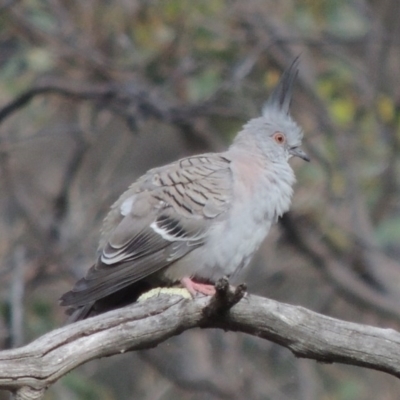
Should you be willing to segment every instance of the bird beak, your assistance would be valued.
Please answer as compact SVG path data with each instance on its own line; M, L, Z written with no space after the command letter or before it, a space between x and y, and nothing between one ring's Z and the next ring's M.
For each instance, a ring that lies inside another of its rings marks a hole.
M293 148L289 149L289 153L293 156L298 157L308 162L310 161L310 159L306 153L301 149L298 147Z

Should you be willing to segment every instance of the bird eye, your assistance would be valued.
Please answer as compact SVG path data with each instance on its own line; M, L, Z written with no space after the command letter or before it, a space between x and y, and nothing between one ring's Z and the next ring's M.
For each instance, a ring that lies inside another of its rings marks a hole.
M276 132L273 136L274 139L276 143L281 144L285 143L286 139L284 134L280 132Z

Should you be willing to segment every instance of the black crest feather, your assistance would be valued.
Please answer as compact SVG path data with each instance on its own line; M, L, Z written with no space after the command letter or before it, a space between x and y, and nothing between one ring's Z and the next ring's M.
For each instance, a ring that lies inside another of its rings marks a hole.
M292 97L293 85L295 81L298 74L298 67L300 60L300 56L297 56L292 63L283 73L279 82L271 94L264 106L263 110L270 108L276 108L280 109L283 113L289 114L289 110Z

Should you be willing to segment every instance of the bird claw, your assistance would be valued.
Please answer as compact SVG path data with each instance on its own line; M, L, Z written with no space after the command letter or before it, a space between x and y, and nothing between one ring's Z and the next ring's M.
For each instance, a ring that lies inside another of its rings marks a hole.
M199 293L208 296L212 296L216 293L216 289L213 285L194 282L191 278L187 277L181 279L181 283L188 291L192 296L193 297L195 297L197 293Z

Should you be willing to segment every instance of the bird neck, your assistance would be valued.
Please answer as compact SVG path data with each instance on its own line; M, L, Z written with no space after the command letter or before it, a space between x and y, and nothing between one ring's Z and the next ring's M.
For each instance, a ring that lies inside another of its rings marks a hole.
M237 196L249 196L254 199L265 205L267 211L263 210L273 220L288 210L290 204L293 191L292 187L295 181L294 173L287 160L279 160L279 162L273 162L260 148L255 140L250 140L248 133L244 132L239 134L231 146L229 152L232 158L232 169L239 188L247 187L246 191L239 190Z
M244 129L238 133L234 139L230 147L231 151L232 150L240 149L238 150L248 151L252 153L256 152L257 153L261 153L260 150L259 146L257 146L257 142L253 136L248 132Z

